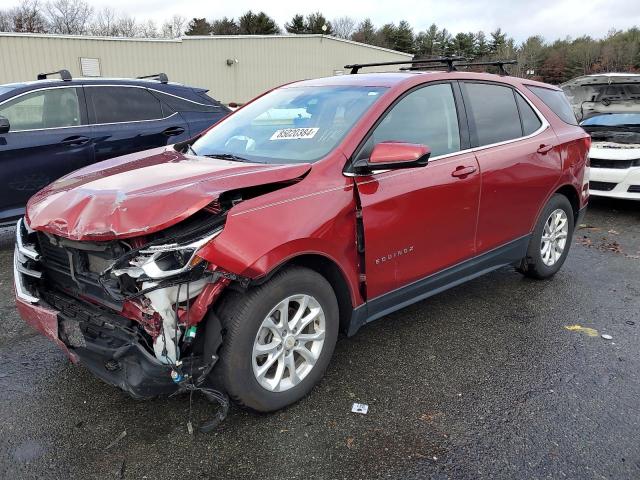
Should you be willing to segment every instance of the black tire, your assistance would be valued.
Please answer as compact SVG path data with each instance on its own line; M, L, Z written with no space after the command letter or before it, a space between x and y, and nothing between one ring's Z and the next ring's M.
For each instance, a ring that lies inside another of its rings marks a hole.
M287 268L275 275L265 283L249 290L245 295L234 294L222 303L218 312L225 332L220 354L220 360L218 374L224 388L235 403L260 412L268 412L277 410L296 402L305 396L322 377L331 359L337 338L339 323L339 311L337 301L332 287L323 276L312 270L298 266ZM299 294L310 295L317 300L325 314L325 331L324 342L316 363L300 383L282 392L270 391L260 385L253 372L252 354L254 342L262 323L272 309L285 298Z
M529 243L527 254L518 267L518 271L528 277L539 279L546 279L551 277L557 273L562 266L569 252L572 241L574 229L574 213L570 202L564 195L558 194L554 194L544 208L538 220ZM541 250L542 237L545 224L551 215L556 209L560 209L564 211L567 217L568 229L567 240L563 252L553 265L549 266L543 260Z

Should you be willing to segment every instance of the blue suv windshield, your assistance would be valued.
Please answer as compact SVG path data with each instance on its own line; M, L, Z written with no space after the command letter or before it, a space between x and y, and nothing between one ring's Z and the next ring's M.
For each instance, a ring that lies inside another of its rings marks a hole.
M610 114L597 115L584 120L581 124L581 126L594 126L617 127L623 127L627 126L640 127L640 113L614 113Z
M365 111L381 97L386 87L339 86L316 87L288 87L273 91L258 99L222 121L191 146L193 154L205 156L220 156L227 158L262 163L299 163L314 162L327 155L343 138Z

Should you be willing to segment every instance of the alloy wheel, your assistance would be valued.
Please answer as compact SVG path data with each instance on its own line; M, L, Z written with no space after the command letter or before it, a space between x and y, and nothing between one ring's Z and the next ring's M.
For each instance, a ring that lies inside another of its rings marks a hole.
M553 266L562 255L565 249L568 236L569 223L566 212L562 209L556 209L550 215L545 223L542 235L540 250L542 259L545 265L549 266Z
M252 358L253 372L256 379L263 388L275 392L283 392L296 386L311 372L322 351L325 335L325 314L319 302L312 296L303 294L286 297L272 309L260 325L253 345Z

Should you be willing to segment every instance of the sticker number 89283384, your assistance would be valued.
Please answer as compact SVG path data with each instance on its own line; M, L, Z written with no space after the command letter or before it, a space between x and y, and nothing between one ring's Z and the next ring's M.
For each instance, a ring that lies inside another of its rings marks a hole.
M308 139L313 138L319 129L320 128L288 128L286 129L281 129L274 132L270 139L271 140L281 140L304 139Z

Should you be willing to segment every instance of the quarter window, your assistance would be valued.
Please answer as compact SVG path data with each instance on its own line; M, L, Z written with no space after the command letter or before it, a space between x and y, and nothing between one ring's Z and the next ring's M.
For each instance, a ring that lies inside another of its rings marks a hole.
M532 134L542 126L542 122L534 111L528 103L520 94L516 94L516 99L520 115L522 121L522 125L523 135L527 136Z
M522 130L513 90L509 87L480 83L462 83L465 95L465 105L469 116L475 126L475 133L472 128L472 144L479 146L487 145L522 137Z
M539 98L562 120L566 123L573 125L577 125L578 123L573 109L566 96L562 90L554 90L542 87L528 86L529 89Z
M193 102L179 97L156 91L152 91L151 93L162 102L166 114L167 111L171 113L178 111L181 112L214 112L222 110L221 105L209 105Z
M162 108L159 100L154 97L148 90L141 88L117 87L87 87L85 91L93 111L93 123L99 124L151 120L163 118Z
M395 104L382 121L375 129L356 158L365 159L369 157L374 146L378 143L387 141L404 142L426 145L430 147L432 157L455 152L460 150L460 137L456 107L451 84L445 83L423 87L408 94Z
M0 106L0 115L9 120L11 131L67 127L81 125L80 104L77 89L69 87L41 90L23 95Z

